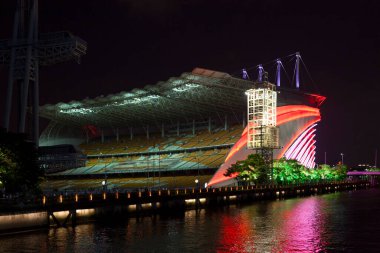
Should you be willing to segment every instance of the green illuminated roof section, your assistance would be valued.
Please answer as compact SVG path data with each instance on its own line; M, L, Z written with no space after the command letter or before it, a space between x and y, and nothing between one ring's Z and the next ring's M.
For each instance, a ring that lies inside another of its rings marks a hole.
M196 68L190 73L184 73L179 77L173 77L164 82L160 82L155 85L148 85L142 89L136 89L106 96L100 96L93 99L87 99L80 101L73 101L66 103L60 103L53 105L48 104L40 107L40 116L52 120L63 125L75 126L94 125L101 127L122 127L149 124L172 123L177 120L202 119L209 116L222 115L226 113L241 113L245 108L245 98L244 91L252 86L252 82L232 77L228 74L204 69Z
M95 98L52 105L48 104L40 107L40 115L62 126L79 127L87 125L93 125L99 127L129 127L151 125L172 124L178 122L188 122L192 120L203 120L209 117L222 118L226 115L241 115L246 112L246 97L245 92L253 87L253 82L233 77L226 73L199 68L195 68L192 72L187 72L178 77L173 77L163 82L159 82L154 85L148 85L141 89L135 89L105 96L100 96ZM317 107L318 95L309 94L293 89L278 87L277 89L280 93L277 102L279 106L286 104L310 104Z

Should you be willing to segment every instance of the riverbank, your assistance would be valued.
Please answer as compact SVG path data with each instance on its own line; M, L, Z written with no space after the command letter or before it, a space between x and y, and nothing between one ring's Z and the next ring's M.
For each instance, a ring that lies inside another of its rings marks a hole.
M111 215L126 215L131 217L149 215L160 213L180 212L185 210L209 208L233 204L248 203L263 200L279 199L308 196L312 195L369 188L370 184L365 181L359 181L355 182L340 182L324 184L295 185L283 186L265 186L261 187L247 186L215 188L200 189L196 188L188 189L174 189L151 191L125 192L108 192L66 196L61 195L48 197L44 196L38 204L28 206L29 210L25 209L0 214L0 233L16 231L28 230L32 228L55 226L74 226L79 223L85 222L90 219L94 219Z

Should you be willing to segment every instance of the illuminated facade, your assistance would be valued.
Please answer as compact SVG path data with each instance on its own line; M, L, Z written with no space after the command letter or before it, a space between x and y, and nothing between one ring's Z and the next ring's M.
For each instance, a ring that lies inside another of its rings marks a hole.
M279 144L282 148L274 152L275 159L278 159L284 156L289 159L295 159L299 161L306 167L313 168L315 164L314 162L315 148L315 126L321 119L319 108L303 105L286 105L277 108L277 125L279 126L280 138ZM239 141L232 147L225 160L225 161L214 175L208 184L210 186L221 186L230 184L234 181L234 177L228 177L224 176L225 173L230 166L240 160L247 159L248 155L253 153L254 151L247 148L247 137L248 129L246 128L243 132Z
M161 156L185 153L194 155L190 161L180 160L174 164L175 160L171 159L168 166L171 171L186 171L179 165L184 164L194 171L205 169L216 171L209 182L209 186L229 185L234 179L223 175L229 167L237 161L246 159L248 155L256 151L248 148L247 145L258 146L257 140L253 137L249 145L247 136L256 134L248 127L263 123L255 122L254 111L247 115L246 91L251 89L255 85L252 81L230 76L229 74L205 69L196 68L192 71L146 87L116 94L40 107L40 115L51 121L39 138L41 145L71 144L77 146L81 144L89 144L95 140L107 148L107 153L95 149L94 154L87 153L88 157L100 160L115 157L128 157L134 155L130 147L123 146L120 139L133 141L136 136L147 139L160 137L162 141L155 146L147 146L143 149L139 148L138 155L146 156L146 167L141 159L136 160L143 168L144 173L156 171L166 165ZM281 147L273 152L275 159L283 157L296 159L309 168L314 167L316 123L321 120L319 108L325 97L281 86L277 86L278 93L267 94L272 102L264 106L270 115L261 121L269 126L278 128L278 140L268 141L269 146ZM225 141L221 141L220 136L208 142L196 140L191 144L166 145L164 138L178 138L185 133L195 139L198 132L211 133L215 131L223 131ZM218 149L229 149L225 157L211 167L204 165L196 152L203 153L206 149L211 153ZM105 164L100 162L90 167L76 170L85 175L102 173ZM109 162L106 172L111 173L120 163ZM230 126L238 126L240 131L229 138ZM115 141L121 148L106 146L111 140ZM125 169L119 173L129 173L130 169ZM218 145L210 145L214 140ZM137 166L128 162L133 168Z

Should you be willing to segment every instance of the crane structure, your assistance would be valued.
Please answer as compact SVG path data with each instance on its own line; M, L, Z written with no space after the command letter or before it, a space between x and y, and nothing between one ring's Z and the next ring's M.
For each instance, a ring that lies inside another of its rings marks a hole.
M17 7L15 12L12 36L10 39L0 40L0 64L4 64L9 66L9 71L6 96L5 101L5 110L3 118L3 126L8 132L10 128L11 111L17 111L17 132L22 133L26 133L26 118L28 110L32 114L31 135L32 139L38 147L39 133L39 67L51 65L71 60L75 60L79 63L81 57L87 52L87 43L69 32L65 31L41 34L38 33L38 0L17 0ZM15 110L11 109L15 106Z

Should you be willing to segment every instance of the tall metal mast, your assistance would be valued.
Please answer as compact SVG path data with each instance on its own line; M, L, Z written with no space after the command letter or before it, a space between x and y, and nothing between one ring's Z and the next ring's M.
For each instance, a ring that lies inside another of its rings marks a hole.
M295 71L296 87L298 90L300 86L299 73L299 67L300 57L301 57L299 52L296 52L296 56Z
M276 74L276 86L279 87L280 87L281 83L281 68L282 64L281 59L277 59L276 61L277 65Z
M38 34L38 0L18 0L14 20L12 39L0 40L0 64L4 64L9 65L9 72L6 97L5 100L5 110L3 120L3 126L8 132L10 129L10 123L12 106L17 107L17 132L22 133L26 133L26 116L28 109L31 109L32 117L32 129L31 134L33 140L38 147L39 129L39 65L45 66L73 59L79 61L80 57L86 53L87 47L87 43L68 32L59 32L44 34ZM16 95L17 96L16 103L12 101L14 90L18 91Z
M260 64L258 67L258 80L256 81L261 82L263 81L263 76L264 70L262 65Z
M247 69L242 69L242 78L246 80L249 80L250 79L247 71L245 70Z

